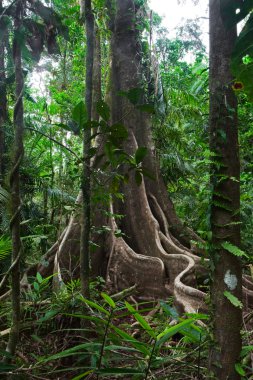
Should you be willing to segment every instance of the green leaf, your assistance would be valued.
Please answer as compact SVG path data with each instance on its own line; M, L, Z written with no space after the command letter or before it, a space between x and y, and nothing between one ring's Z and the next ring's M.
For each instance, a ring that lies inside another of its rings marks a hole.
M94 322L94 323L100 325L98 324L106 325L107 323L108 322L104 319L97 317L93 316L89 316L81 314L76 314L64 313L64 315L76 318L83 319Z
M253 49L252 41L253 37L253 12L247 21L238 38L237 39L234 50L232 56L232 60L231 65L232 71L236 79L236 82L241 82L243 86L243 90L248 96L251 101L253 100L253 88L252 84L253 64L252 65Z
M55 125L60 128L65 130L68 131L72 132L77 135L80 133L80 125L76 122L77 121L71 120L67 123L69 124L60 123L56 123Z
M139 323L142 327L152 338L156 338L156 335L152 328L149 324L135 309L135 308L126 301L125 300L125 304L128 310L132 313L134 317Z
M234 210L230 209L232 208L223 203L219 202L215 200L212 201L212 202L214 206L218 207L219 208L224 209L228 211L232 211L231 212Z
M116 307L116 305L112 298L108 295L106 293L102 292L101 295L104 299L109 305L109 307L110 305L112 309L115 309Z
M188 319L179 323L174 326L168 327L161 333L157 336L157 346L161 346L163 344L171 337L182 330L183 330L184 327L191 324L194 320L192 319Z
M248 257L248 255L236 246L229 242L225 242L220 245L223 247L223 248L231 253L235 256L240 257Z
M111 314L108 311L98 304L94 302L89 300L82 297L80 297L80 300L93 308L94 308L102 313L107 315L108 316Z
M161 301L161 306L166 315L169 315L167 316L174 318L172 319L178 320L179 316L179 314L175 307L172 307L165 302L163 301Z
M1 185L0 188L0 203L7 204L7 203L10 199L10 195Z
M35 290L35 291L39 292L40 291L40 287L38 283L36 281L35 283L34 281L33 286Z
M111 138L117 142L117 140L126 140L128 136L128 132L124 125L120 123L116 123L111 126L110 129Z
M243 307L243 305L241 301L235 296L231 293L227 291L226 291L223 293L226 298L236 307L239 307L241 310Z
M0 261L3 260L9 256L11 256L10 255L12 251L12 245L11 241L8 237L2 236L0 236Z
M80 128L83 128L85 124L87 121L87 113L85 105L83 101L80 101L74 108L72 112L72 119L77 123Z
M5 363L0 363L0 373L3 372L7 372L12 371L16 369L16 366L12 365L4 364Z
M187 326L181 329L180 333L188 338L191 343L199 343L201 339L202 336L204 335L202 329L199 327L193 324L189 325L191 326Z
M39 284L41 284L43 281L43 279L40 273L38 272L37 271L36 278Z
M97 112L101 118L107 122L109 121L110 117L110 109L108 105L104 101L100 100L96 105Z
M110 162L114 163L113 162L115 158L115 153L114 155L115 149L115 148L111 142L106 142L105 147L104 145L104 150L106 155L110 161Z
M124 341L125 342L130 344L145 356L149 356L150 354L149 346L147 346L144 342L140 342L136 339L124 331L113 325L112 324L112 328Z
M137 165L141 163L144 159L147 154L148 150L146 147L140 147L136 150L135 155L135 161Z
M131 103L135 105L139 103L143 95L143 90L140 88L133 88L128 91L129 92L125 92L123 91L119 92L119 95L126 97Z
M126 375L137 374L143 375L143 370L138 370L130 368L105 368L107 369L102 369L98 371L95 372L98 374L113 375L118 374L122 374Z
M58 313L58 311L56 310L49 310L49 311L45 313L46 314L37 321L40 322L45 322L51 319L57 315Z
M239 375L244 376L246 376L246 373L244 369L243 368L241 363L236 363L235 366L236 371Z
M28 93L26 91L24 94L24 98L34 104L37 104L36 100Z
M143 112L145 112L151 114L155 114L155 109L153 104L140 104L142 105L138 105L136 108Z
M89 370L77 376L76 376L71 380L80 380L84 378L88 375L93 373L94 372L93 368L92 370Z
M195 320L209 320L210 316L209 318L209 315L200 313L185 313L185 315Z
M101 343L85 343L83 344L77 345L71 348L58 353L46 358L41 358L43 359L39 360L39 363L44 363L49 362L53 360L57 360L66 357L81 354L83 354L83 349L86 350L88 350L92 348L92 350L99 352L99 351L101 347Z
M253 352L253 345L248 345L250 346L243 346L242 349L240 356L242 358L243 358L250 353Z
M13 355L6 351L2 349L0 349L0 355L3 356L7 357L8 358L13 359Z
M145 168L142 168L141 170L144 177L146 177L154 181L155 179L155 177L152 173L152 172Z
M137 170L135 172L135 181L138 186L140 186L142 182L143 178L141 172Z
M110 351L114 350L114 351L118 350L122 351L121 350L125 351L134 352L139 352L136 348L124 346L114 345L109 345L104 348L105 351Z

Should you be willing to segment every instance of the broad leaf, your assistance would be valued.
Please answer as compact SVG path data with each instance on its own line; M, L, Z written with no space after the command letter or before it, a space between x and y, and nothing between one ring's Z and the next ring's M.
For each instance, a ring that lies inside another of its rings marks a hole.
M128 135L128 132L124 125L120 123L115 123L117 124L113 124L110 128L110 136L113 142L115 141L117 143L119 139L122 143L123 140L127 139Z
M140 104L142 105L138 105L137 108L138 109L143 112L145 112L151 114L155 114L155 109L153 104Z
M241 376L246 376L246 373L241 363L236 363L235 366L236 372Z
M127 92L122 91L118 93L120 94L119 95L126 97L132 104L137 105L139 103L140 103L143 93L143 90L140 88L134 88L132 89L131 89Z
M37 271L36 278L39 284L41 284L43 281L43 279L40 273L38 272Z
M232 55L232 61L231 65L232 71L235 77L237 82L241 83L242 88L252 102L253 98L253 88L252 83L253 65L252 61L253 53L253 46L252 42L253 38L253 14L251 14L246 24L240 34L236 42L235 48Z
M231 293L227 291L226 291L223 293L226 298L236 307L240 307L238 308L242 309L243 305L241 301L235 296Z
M110 109L109 107L104 101L100 100L101 101L97 102L96 108L98 113L101 118L107 122L109 121L110 117Z
M72 112L72 119L78 124L79 128L83 128L87 120L87 113L85 105L83 101L80 101L74 108Z
M147 154L148 150L146 147L140 147L136 150L135 155L135 161L137 165L141 163L144 159Z
M174 318L172 319L178 320L179 316L179 314L175 307L172 307L165 302L164 301L160 301L161 305L162 308L166 315L169 315L167 316Z
M171 337L177 333L183 330L186 326L191 324L194 320L192 319L188 319L173 326L169 327L168 327L161 333L157 336L157 346L161 346L163 344Z
M116 307L116 305L112 298L108 295L106 293L102 292L101 295L107 303L110 307L111 306L112 309L115 309Z

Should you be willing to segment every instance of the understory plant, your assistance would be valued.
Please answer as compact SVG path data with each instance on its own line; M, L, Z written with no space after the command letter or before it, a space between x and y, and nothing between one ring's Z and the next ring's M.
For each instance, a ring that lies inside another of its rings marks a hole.
M48 302L48 298L43 300L43 294L46 290L49 279L43 279L38 274L33 284L33 289L30 302L26 301L23 305L28 322L23 325L28 327L33 325L33 333L30 338L28 330L24 329L22 338L24 345L22 355L26 360L18 359L16 368L12 371L20 379L41 377L51 379L58 377L75 380L87 378L92 379L98 379L106 377L112 379L118 378L139 380L144 379L159 379L182 378L182 367L185 377L203 379L205 371L204 364L207 354L207 334L205 326L208 316L203 314L186 314L181 317L172 305L173 300L161 301L155 304L151 302L145 302L132 304L124 299L128 292L123 292L111 297L103 292L93 300L84 299L80 294L80 280L72 281ZM57 338L65 333L65 343ZM85 314L80 312L85 306ZM36 350L31 349L36 344ZM44 345L45 338L48 344Z

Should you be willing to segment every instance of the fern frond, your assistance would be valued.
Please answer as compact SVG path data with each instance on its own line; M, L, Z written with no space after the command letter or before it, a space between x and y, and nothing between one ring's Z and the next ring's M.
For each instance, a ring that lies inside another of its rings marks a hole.
M236 246L229 242L225 242L220 245L226 250L231 253L235 256L240 257L248 257L248 255Z
M4 236L0 236L0 261L1 261L8 257L11 253L12 249L11 240L8 238Z
M5 204L7 204L10 198L10 194L1 186L0 187L0 203Z

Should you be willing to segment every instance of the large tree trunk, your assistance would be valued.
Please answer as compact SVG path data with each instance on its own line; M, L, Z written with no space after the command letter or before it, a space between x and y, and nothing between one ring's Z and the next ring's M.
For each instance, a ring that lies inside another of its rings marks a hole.
M100 268L95 273L105 275L108 286L112 292L117 292L132 285L137 284L137 297L145 299L166 298L170 295L175 296L175 302L185 311L189 312L206 310L205 293L199 290L196 279L207 275L206 271L201 264L202 260L191 246L191 240L200 240L190 229L185 228L176 215L173 205L168 196L166 187L161 176L152 140L150 116L141 112L126 98L118 95L119 90L126 92L131 89L143 87L141 81L141 74L140 51L138 43L136 8L134 0L117 0L111 11L110 27L112 32L111 46L112 60L112 69L110 89L111 119L112 123L120 122L127 128L129 136L124 145L124 151L133 155L137 148L143 146L148 147L148 153L143 163L153 175L156 180L151 180L145 177L140 186L136 185L134 174L130 175L129 183L121 186L121 190L124 196L124 201L113 200L111 206L111 215L118 214L124 215L124 219L110 217L107 223L111 229L100 243L99 253L92 254L92 262L100 263ZM51 255L55 253L59 264L59 268L67 270L73 275L78 275L78 258L80 235L80 225L78 216L74 215L68 227L59 241L48 254L49 260ZM116 237L114 232L119 229L123 232L122 237ZM105 225L105 220L100 221L100 226ZM98 215L97 206L93 213ZM40 272L46 268L39 267ZM96 227L99 221L96 217Z
M241 341L242 311L240 307L236 307L225 297L224 292L228 292L242 301L242 271L240 258L225 249L224 243L228 242L239 248L240 244L240 219L239 215L240 207L240 167L237 120L237 102L232 87L233 78L230 72L230 61L237 35L236 28L226 29L220 14L220 0L210 0L210 138L210 149L213 154L213 163L211 175L213 194L211 216L212 244L211 261L213 270L211 276L211 297L213 309L213 330L215 343L211 353L211 362L210 367L218 380L233 380L240 379L240 375L235 371L235 364L240 361Z
M138 39L136 24L136 8L133 0L117 0L116 5L116 13L112 12L114 18L110 24L112 29L112 36L111 49L112 54L111 97L111 123L121 122L127 129L130 136L124 145L124 150L129 154L134 154L137 148L143 146L148 147L148 153L144 164L154 176L155 180L144 178L140 187L136 184L134 174L130 176L129 184L122 186L121 190L124 196L124 202L115 201L111 206L111 212L126 215L120 222L112 218L107 222L111 228L111 233L107 233L105 241L101 243L99 254L93 254L92 261L98 263L97 257L99 256L100 267L96 274L102 274L106 276L108 286L113 291L119 291L136 283L139 298L152 299L174 295L177 303L189 312L205 308L204 300L205 294L197 289L196 278L197 272L204 272L200 264L201 259L190 251L190 241L199 239L192 231L185 228L176 215L173 205L168 197L166 187L161 177L151 137L151 125L149 115L143 113L133 106L128 99L118 96L118 91L126 91L141 86L141 69L140 65ZM80 224L77 216L73 215L69 225L65 232L49 254L57 253L58 268L75 275L78 265L78 256L80 236ZM114 233L115 229L121 229L124 237L116 237ZM152 273L152 282L149 278L148 273ZM39 270L44 271L40 266Z

